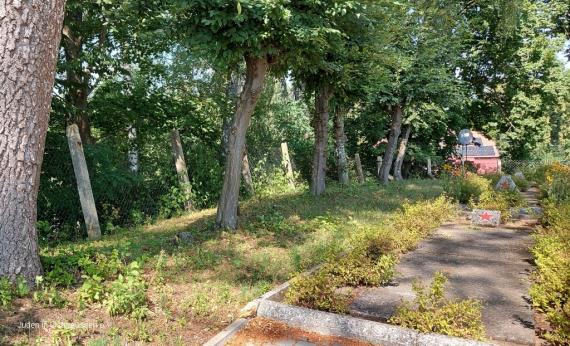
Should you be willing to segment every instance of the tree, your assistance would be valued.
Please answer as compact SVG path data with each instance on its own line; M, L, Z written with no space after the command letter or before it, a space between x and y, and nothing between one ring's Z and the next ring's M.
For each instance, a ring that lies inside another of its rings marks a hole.
M230 6L226 0L193 0L185 2L174 2L172 9L176 24L178 37L183 41L195 46L213 56L220 65L230 66L244 59L246 64L245 83L232 121L224 172L224 180L217 213L216 222L218 227L236 229L238 220L237 214L241 169L246 134L260 94L263 90L264 82L270 66L278 63L282 66L286 66L287 58L298 52L311 49L321 44L323 37L327 37L329 28L322 25L322 15L327 6L319 2L292 2L283 0L271 1L238 1L235 6Z
M373 75L378 76L376 83L372 84L375 91L374 97L384 106L385 110L390 116L390 131L381 166L380 179L384 185L388 183L396 152L407 108L421 102L448 102L446 98L456 99L460 83L455 76L456 62L459 57L461 42L460 8L456 5L446 4L435 4L431 2L413 1L405 5L397 4L390 8L391 13L389 27L393 34L394 43L383 47L378 47L376 57L376 70Z
M0 83L3 87L0 91L0 192L0 274L14 280L19 274L31 284L42 271L38 250L36 223L37 211L37 195L50 109L56 62L64 11L65 0L50 0L16 1L8 0L3 3L2 25L0 29Z

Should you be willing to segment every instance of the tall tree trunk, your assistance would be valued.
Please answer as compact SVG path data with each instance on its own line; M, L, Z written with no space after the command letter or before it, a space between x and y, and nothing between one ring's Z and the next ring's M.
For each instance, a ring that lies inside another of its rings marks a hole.
M311 193L315 196L321 195L325 190L325 186L327 166L326 164L327 158L328 124L330 113L330 100L332 96L332 92L330 87L326 85L321 87L315 99L315 113L313 121L313 126L315 134L315 142L313 159Z
M242 177L244 180L244 184L247 191L251 196L255 195L255 189L253 184L253 180L247 152L247 147L246 147L243 152L242 169Z
M64 10L65 0L2 0L0 11L1 22L0 29L0 265L0 277L4 276L14 280L19 274L32 284L36 276L42 273L38 250L36 223L37 219L37 198L42 161L48 124L55 70Z
M83 144L90 144L94 143L94 139L92 135L90 120L87 112L89 91L89 75L84 71L80 61L83 48L83 38L75 33L72 28L74 26L80 26L83 21L83 15L82 10L78 9L73 12L66 14L64 26L62 32L62 45L66 62L67 64L65 85L66 89L65 96L66 101L71 107L67 122L77 124ZM72 26L70 22L74 22Z
M394 166L394 175L395 179L399 181L403 180L402 171L402 167L407 149L407 147L411 131L411 127L412 126L408 125L400 142L399 150L396 159Z
M246 57L246 79L232 123L227 146L228 150L226 158L224 174L224 180L217 212L216 221L219 228L237 229L238 220L237 214L241 169L246 138L246 133L248 128L259 97L263 89L265 78L269 68L267 57L262 58Z
M385 185L389 183L389 176L393 162L398 142L399 137L401 132L401 128L403 117L403 107L399 104L391 108L391 128L388 142L385 154L384 155L381 168L380 177L381 182Z
M192 191L186 163L185 161L184 152L180 135L179 131L177 129L173 129L170 134L171 142L171 146L174 157L175 163L175 168L178 176L180 187L184 193L186 199L184 203L185 210L188 211L192 210L193 206L191 197Z
M129 147L128 152L128 161L129 171L133 173L138 173L139 169L139 153L137 141L137 130L135 126L129 125L127 128L127 134Z
M345 134L344 127L345 113L343 109L338 109L335 115L334 122L335 148L335 152L337 161L337 165L339 180L340 184L349 184L348 164L348 160L346 152L346 145L347 139Z

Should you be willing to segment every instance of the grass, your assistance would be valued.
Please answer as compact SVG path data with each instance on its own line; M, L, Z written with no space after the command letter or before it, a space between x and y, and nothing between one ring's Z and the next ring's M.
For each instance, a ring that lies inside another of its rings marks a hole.
M136 261L142 265L142 275L148 288L146 293L149 311L145 319L136 320L127 316L110 316L104 304L93 303L81 309L79 302L79 288L84 280L79 272L71 273L72 281L57 290L68 303L62 308L46 307L27 298L15 300L10 311L0 311L0 329L4 328L7 336L0 338L0 343L34 342L47 343L57 338L89 345L112 345L116 340L145 342L159 344L201 344L239 316L239 310L244 304L290 278L294 274L321 263L332 254L340 252L355 229L379 227L388 215L400 209L405 201L414 202L434 198L442 194L442 188L437 181L410 180L381 187L372 182L361 185L342 186L331 184L323 197L314 198L304 189L262 198L253 198L240 204L240 229L235 232L215 232L213 225L216 210L210 209L107 236L100 241L62 244L41 249L44 262L57 263L83 251L111 254L116 250L125 264ZM58 328L29 330L14 328L20 321L35 322L48 322L59 321L71 323L72 331L68 331L69 325ZM176 234L183 231L193 233L194 241L189 245L176 243ZM80 324L82 328L72 328Z

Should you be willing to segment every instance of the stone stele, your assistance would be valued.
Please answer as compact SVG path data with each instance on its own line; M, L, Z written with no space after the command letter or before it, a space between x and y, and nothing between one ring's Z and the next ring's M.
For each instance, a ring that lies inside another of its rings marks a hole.
M506 175L501 177L499 181L497 183L495 189L498 190L508 190L513 191L517 189L516 185L510 175Z
M472 212L471 222L476 225L488 226L499 227L501 220L501 211L489 210L474 209Z

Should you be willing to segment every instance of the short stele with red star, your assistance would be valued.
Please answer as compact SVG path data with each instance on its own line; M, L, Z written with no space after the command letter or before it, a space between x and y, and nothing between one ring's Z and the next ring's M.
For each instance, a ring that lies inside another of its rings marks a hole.
M482 220L489 221L492 219L493 215L486 212L484 213L480 216Z

